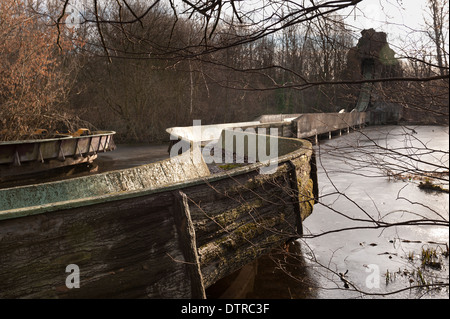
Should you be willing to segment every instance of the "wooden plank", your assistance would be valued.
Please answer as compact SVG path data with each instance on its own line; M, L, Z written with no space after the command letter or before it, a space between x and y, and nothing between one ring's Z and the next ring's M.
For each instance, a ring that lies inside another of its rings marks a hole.
M190 279L191 291L191 298L198 299L206 299L205 289L201 272L199 259L197 251L196 239L194 227L191 219L187 196L181 191L174 192L176 200L176 206L174 212L175 225L176 225L179 237L179 243L185 259L185 266L187 274Z
M281 246L288 240L299 236L298 226L300 215L297 201L297 212L293 203L295 195L292 189L290 176L292 169L288 164L281 164L276 174L270 175L260 175L256 172L249 172L235 177L213 182L208 185L200 185L183 189L189 201L191 217L196 230L196 239L199 255L204 285L208 287L219 279L229 274L274 248Z
M187 298L191 296L191 288L185 270L183 253L180 248L178 234L174 226L174 197L172 192L165 192L154 195L108 203L97 204L92 206L5 220L0 222L0 298ZM68 264L77 264L80 269L80 288L68 289L65 284L66 276L65 269Z

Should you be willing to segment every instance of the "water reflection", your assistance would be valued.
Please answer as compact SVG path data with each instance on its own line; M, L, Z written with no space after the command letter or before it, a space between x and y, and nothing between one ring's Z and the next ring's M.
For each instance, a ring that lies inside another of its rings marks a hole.
M292 241L287 244L286 250L277 250L263 256L232 274L220 280L206 291L208 299L313 299L317 297L316 284L311 274L311 270L308 266L302 251L300 241Z

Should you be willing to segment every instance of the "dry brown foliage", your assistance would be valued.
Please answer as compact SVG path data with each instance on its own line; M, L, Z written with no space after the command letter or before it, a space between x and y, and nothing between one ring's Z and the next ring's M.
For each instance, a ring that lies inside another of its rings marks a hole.
M68 70L61 67L64 55L68 53L71 45L69 41L62 39L60 48L56 46L57 32L44 17L33 13L28 9L23 0L6 0L0 2L0 140L13 140L27 138L38 128L46 129L50 132L58 130L70 129L76 119L65 107L70 86L70 75Z

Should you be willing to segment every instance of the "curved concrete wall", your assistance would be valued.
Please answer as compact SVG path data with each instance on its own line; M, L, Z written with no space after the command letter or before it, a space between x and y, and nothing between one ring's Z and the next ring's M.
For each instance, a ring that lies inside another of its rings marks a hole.
M166 160L137 167L39 185L34 185L4 189L0 190L0 219L11 218L50 210L54 210L58 207L82 205L129 196L138 196L139 192L152 192L169 187L183 187L183 184L193 180L201 180L211 175L207 166L199 152L194 151L187 154L171 157ZM239 137L245 135L247 139L251 136L263 136L257 133L257 129L267 128L266 134L270 132L270 128L277 128L279 138L273 139L272 144L276 144L276 151L270 156L266 156L263 160L275 160L279 162L284 157L303 149L304 145L301 141L284 137L293 135L299 138L304 138L336 130L364 124L366 120L365 113L323 113L275 115L268 115L261 117L257 121L198 126L170 128L166 131L177 139L184 141L192 147L191 143L196 142L200 145L212 141L222 140L226 132L235 138L234 144ZM249 168L243 167L233 170L233 174L244 172ZM254 145L258 150L258 143L251 145L245 143L244 153ZM265 150L270 150L270 140L269 135L266 140ZM268 163L254 163L260 167ZM274 120L281 120L281 122L271 122ZM255 139L256 143L261 139Z
M58 206L66 206L87 205L92 202L104 200L108 197L115 196L122 198L128 193L135 191L149 190L162 188L192 179L209 176L209 171L204 161L194 162L193 156L180 155L166 160L131 168L54 182L10 188L0 190L0 219L10 218L54 209Z
M12 141L0 142L0 165L6 165L15 164L19 165L26 162L38 162L51 159L82 156L82 154L90 154L112 150L115 146L112 137L115 133L114 131L98 131L86 136L67 136L56 138L16 141Z
M259 162L239 167L217 174L210 174L202 156L196 160L198 152L190 152L159 162L128 169L109 172L88 177L0 190L0 298L205 298L205 289L220 279L292 238L298 238L302 233L302 220L311 214L317 187L312 144L306 141L273 136L277 142L277 167L268 174L261 174L260 169L266 165ZM70 264L78 266L81 274L79 289L70 289L66 284L66 267ZM241 138L243 133L237 130L232 136ZM260 142L265 143L271 140L264 136Z
M225 129L241 128L258 126L262 122L258 121L252 121L250 122L245 122L229 123L209 125L198 125L182 127L173 127L166 130L171 136L189 141L196 142L206 142L220 139L221 132Z
M318 135L348 128L360 125L364 125L366 122L366 112L353 112L351 113L305 113L296 118L293 122L296 127L297 137L300 138L306 138Z
M0 219L12 218L59 209L66 207L82 206L101 201L106 201L129 196L139 196L139 192L152 192L169 187L180 187L192 180L199 182L210 175L208 167L196 148L194 151L166 159L162 161L132 168L54 182L10 188L0 189ZM172 128L167 131L185 140L204 142L210 138L219 139L224 133L226 128L257 127L259 122L250 122L234 123L219 125L219 129L213 129L212 125L204 128L202 137L195 136L195 127ZM284 156L291 152L302 149L303 145L301 141L293 139L277 138L277 156ZM233 170L232 174L239 174L255 166L243 167ZM265 163L255 163L256 167L261 167ZM235 131L234 136L240 133ZM222 176L218 174L215 178Z

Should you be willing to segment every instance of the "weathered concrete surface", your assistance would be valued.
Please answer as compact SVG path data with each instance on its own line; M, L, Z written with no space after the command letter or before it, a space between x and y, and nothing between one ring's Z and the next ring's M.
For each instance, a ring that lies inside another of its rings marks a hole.
M6 180L13 179L20 175L44 171L55 168L77 164L85 162L92 162L96 157L98 152L104 152L114 150L115 146L113 139L114 131L100 131L84 136L64 136L56 138L38 139L32 140L0 142L0 182Z
M81 205L88 204L97 197L114 196L129 192L145 189L155 189L183 182L190 179L208 176L209 170L201 157L195 158L188 154L149 164L122 170L113 171L95 175L48 183L9 188L0 190L0 219L24 215L33 212L35 208L51 207L52 204Z
M155 195L150 194L111 202L105 201L85 206L76 206L69 208L0 221L0 281L1 285L0 298L174 298L191 297L191 280L186 271L185 259L179 244L179 233L175 226L176 194L169 191ZM80 268L80 288L69 289L66 285L66 267L72 263Z
M291 121L300 116L302 114L300 113L296 114L271 114L263 115L257 118L256 120L261 122L262 123L271 123L276 122Z
M342 130L366 124L366 113L362 112L353 112L351 113L310 113L301 115L293 121L294 125L296 126L297 138L307 138L339 130Z
M23 163L31 161L42 161L50 159L81 156L83 154L92 154L107 151L114 148L114 144L112 137L116 132L100 132L87 136L76 136L78 137L69 136L57 138L18 141L4 142L0 142L0 164L15 164L20 165Z
M211 184L210 189L199 186L184 190L190 201L190 209L192 221L196 231L197 245L203 280L206 289L220 279L245 265L274 248L279 247L285 243L287 239L300 237L302 233L302 220L312 213L315 196L309 156L298 157L293 163L287 162L282 163L274 174L260 174L253 170L235 176L231 179L223 179Z
M252 126L257 127L261 122L259 121L252 121L248 122L229 123L210 125L201 125L201 123L198 125L182 127L175 127L169 128L165 131L170 134L172 139L179 138L188 141L200 143L206 143L212 141L218 140L221 134L224 129L237 128L241 127L243 128Z

